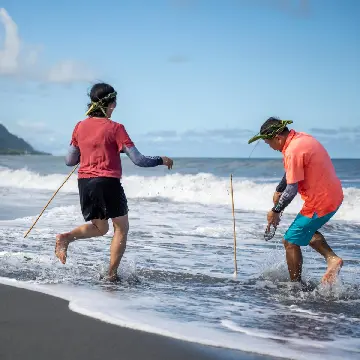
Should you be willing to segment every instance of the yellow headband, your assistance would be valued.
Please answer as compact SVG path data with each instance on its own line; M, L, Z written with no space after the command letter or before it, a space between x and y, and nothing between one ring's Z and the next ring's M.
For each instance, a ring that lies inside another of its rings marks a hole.
M281 120L279 124L274 124L270 126L264 132L264 134L260 134L256 135L249 140L248 143L249 144L260 139L270 139L274 137L283 131L287 125L293 123L293 121L291 120Z
M90 106L85 115L88 116L92 111L96 109L100 109L104 114L106 116L107 116L105 111L102 105L103 105L104 101L109 100L113 98L116 98L117 94L117 92L116 91L107 95L103 98L98 101L99 102L94 102L92 101Z

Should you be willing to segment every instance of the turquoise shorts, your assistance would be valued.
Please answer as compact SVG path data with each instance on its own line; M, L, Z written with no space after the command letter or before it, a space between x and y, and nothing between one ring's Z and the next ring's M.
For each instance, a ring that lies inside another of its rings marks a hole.
M299 246L305 246L309 245L310 241L317 230L318 230L326 223L331 219L338 209L330 213L329 213L322 217L318 217L315 212L312 218L304 216L299 213L284 235L284 239L290 243L295 244Z

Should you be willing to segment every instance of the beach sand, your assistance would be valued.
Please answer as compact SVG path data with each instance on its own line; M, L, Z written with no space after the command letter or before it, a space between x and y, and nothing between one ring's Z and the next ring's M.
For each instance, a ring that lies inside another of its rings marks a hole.
M205 346L117 326L84 316L69 310L68 301L34 291L4 285L0 285L0 323L0 360L7 360L50 360L89 360L110 359L133 360L206 360L214 359L233 360L265 360L274 358L247 353Z

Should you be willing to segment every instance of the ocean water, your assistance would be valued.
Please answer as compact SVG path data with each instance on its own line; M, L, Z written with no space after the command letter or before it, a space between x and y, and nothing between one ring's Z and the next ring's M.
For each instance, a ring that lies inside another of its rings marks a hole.
M303 291L289 281L281 238L303 203L298 195L285 212L275 237L267 243L263 239L267 212L272 206L272 196L276 185L283 175L282 159L175 159L173 171L162 167L146 169L136 167L123 157L123 185L129 201L130 228L127 249L120 267L121 283L108 284L100 277L107 270L112 230L104 237L77 241L69 246L67 264L63 266L54 255L55 234L70 230L83 222L78 201L76 173L64 185L25 240L24 235L54 192L72 169L65 166L61 157L44 156L0 157L0 282L33 289L68 299L72 310L112 323L199 343L293 359L360 359L360 160L333 160L344 188L345 201L332 221L322 231L337 254L345 260L339 281L332 287L320 286L320 280L326 268L325 261L309 247L304 249L304 277L311 290ZM233 177L236 225L238 275L234 276L234 247L230 184L230 173Z

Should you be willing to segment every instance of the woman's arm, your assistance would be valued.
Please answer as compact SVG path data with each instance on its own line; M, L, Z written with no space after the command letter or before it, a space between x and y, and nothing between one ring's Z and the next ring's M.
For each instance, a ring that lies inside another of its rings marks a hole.
M68 166L73 166L77 165L80 161L80 151L78 147L73 145L70 145L68 149L68 152L65 158L65 164Z
M134 164L140 167L155 167L160 165L164 165L168 167L168 169L172 169L173 164L173 160L165 156L162 157L158 156L145 156L140 153L133 142L130 138L128 134L123 125L119 124L117 128L117 136L116 136L119 152L124 152L130 159Z
M65 157L65 164L68 166L73 166L77 165L80 161L80 150L78 146L77 135L78 128L81 122L78 122L75 126L72 135L69 148L68 147L68 152L66 156Z
M164 163L162 157L158 156L145 156L139 152L137 148L135 146L127 147L125 144L122 149L134 164L140 167L154 167L165 164Z

